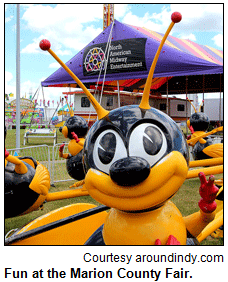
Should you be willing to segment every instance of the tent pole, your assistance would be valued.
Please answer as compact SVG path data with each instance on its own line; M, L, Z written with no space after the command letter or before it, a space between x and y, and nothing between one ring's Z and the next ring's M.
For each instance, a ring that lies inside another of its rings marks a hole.
M117 83L118 95L118 108L120 108L120 91L119 86L119 82L117 79Z
M188 133L188 128L187 124L188 116L187 108L188 104L187 106L188 100L187 102L188 94L188 76L186 76L186 137Z
M45 103L46 105L46 101L44 104L44 111L45 123L47 120L47 115L46 107ZM45 101L45 100L44 97L43 85L42 87L43 101Z
M71 86L69 86L69 92L71 92ZM70 106L71 104L71 93L70 95Z
M219 122L221 126L221 72L220 75L220 94L219 107Z
M168 116L169 113L169 105L168 92L168 80L167 78L166 86L167 100L167 105L166 110Z
M16 38L17 47L16 50L16 148L20 148L20 4L17 4L17 19Z
M205 84L205 75L203 75L203 100L204 102L204 98ZM203 111L204 113L204 109L203 107Z

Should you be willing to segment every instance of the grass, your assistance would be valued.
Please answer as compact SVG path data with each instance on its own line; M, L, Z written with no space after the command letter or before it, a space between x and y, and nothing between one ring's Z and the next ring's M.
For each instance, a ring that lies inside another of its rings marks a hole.
M85 196L76 198L61 200L45 203L42 210L35 211L25 215L17 217L11 218L5 220L5 234L12 229L20 228L32 220L55 209L75 203L83 202L88 203L92 203L96 205L100 205L94 199L89 196ZM184 217L199 210L198 206L198 202L200 198L199 191L200 183L199 179L190 179L186 180L180 189L173 198L172 200L176 205ZM16 144L15 137L15 130L8 130L5 145L6 149L10 149L15 148ZM71 182L59 182L55 184L55 187L51 187L49 191L50 192L62 191L68 189L70 185L74 184L74 180ZM202 245L223 245L223 239L215 239L210 236L200 244ZM42 145L43 140L33 138L31 145ZM57 132L58 136L58 143L66 142L66 139L62 136L60 132ZM53 141L48 139L44 142L49 146L53 146ZM21 147L23 147L23 140L24 130L21 130ZM217 175L216 180L223 176Z
M49 146L53 146L53 139L47 138L48 139L42 138L31 138L29 139L29 143L27 143L24 145L23 146L25 129L20 129L20 146L21 148L30 146L43 145L44 143ZM7 137L6 135L5 145L6 149L9 149L16 148L16 130L14 129L7 131ZM59 131L57 128L57 142L59 143L68 142Z

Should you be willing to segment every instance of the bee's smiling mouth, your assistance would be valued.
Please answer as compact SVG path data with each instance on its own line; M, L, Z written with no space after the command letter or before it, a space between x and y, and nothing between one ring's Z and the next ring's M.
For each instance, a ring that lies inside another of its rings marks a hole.
M108 206L123 210L129 211L147 209L158 205L171 197L179 188L185 180L188 170L187 164L182 154L176 151L173 151L163 158L152 168L146 178L140 182L136 183L131 182L131 185L118 185L119 178L114 182L110 176L104 173L94 169L89 169L85 179L85 185L92 197L98 201ZM126 179L121 182L126 184ZM123 159L123 164L127 161ZM131 170L129 175L132 175ZM122 178L125 176L122 173ZM130 180L130 177L126 178ZM114 162L114 167L116 167ZM147 171L145 175L149 172Z

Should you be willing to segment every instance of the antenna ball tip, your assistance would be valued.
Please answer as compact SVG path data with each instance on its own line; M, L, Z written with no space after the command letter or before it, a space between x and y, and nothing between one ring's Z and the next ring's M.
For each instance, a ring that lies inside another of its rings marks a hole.
M51 45L50 41L46 39L44 39L40 41L39 45L41 49L45 51L50 49Z
M177 23L181 21L182 19L182 15L178 12L174 12L173 14L172 12L171 19L174 23Z

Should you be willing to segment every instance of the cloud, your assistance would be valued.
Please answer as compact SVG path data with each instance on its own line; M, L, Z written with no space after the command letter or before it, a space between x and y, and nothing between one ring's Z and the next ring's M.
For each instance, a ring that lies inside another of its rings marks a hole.
M14 17L15 16L11 15L7 17L5 17L5 23L7 23L11 21ZM7 4L5 4L5 16L6 14L9 9L9 7L13 7L12 3L11 5Z
M11 72L5 71L5 82L6 84L10 82L13 78L13 76Z
M12 92L12 93L16 93L16 90L14 77L12 73L7 71L5 71L5 93L8 94Z
M223 4L187 4L189 5L184 4L180 5L180 4L170 4L171 13L178 10L182 15L182 19L181 24L177 24L175 27L176 32L177 31L193 32L198 31L211 32L213 31L222 32L223 28Z
M170 23L170 19L169 20L168 16L170 17L170 12L169 12L165 9L160 13L156 14L156 13L149 14L151 13L147 12L141 17L138 16L133 14L132 11L130 11L126 14L122 20L123 23L129 24L134 26L145 27L152 30L159 32L165 32L167 28L167 27Z
M99 27L94 25L101 22L103 18L102 8L102 4L92 4L88 5L78 4L59 4L55 6L45 6L41 4L37 5L27 5L24 13L22 19L29 30L42 34L43 37L34 38L32 43L28 45L23 49L23 53L39 52L39 48L36 44L42 39L47 38L55 48L55 52L63 55L65 54L70 55L70 50L79 51L103 30Z
M128 24L147 28L153 30L157 32L165 33L166 30L170 23L170 16L173 12L177 11L182 14L182 20L180 24L176 24L171 33L179 34L181 38L187 38L191 40L196 41L195 32L217 32L222 33L223 29L223 4L172 4L168 6L164 6L160 13L147 11L144 15L145 16L139 17L133 14L132 11L128 11L125 15L122 20L123 22Z
M223 48L223 35L222 34L218 34L211 39L214 41L215 45L216 45L221 48Z
M17 99L16 98L17 91L15 81L15 77L11 72L7 71L5 71L5 94L14 93L14 95L13 99ZM21 81L20 88L20 97L24 97L26 92L26 96L28 97L29 90L32 89L34 94L36 90L38 86L37 87L37 82L33 82L29 80L26 81L22 82Z
M40 52L39 47L39 41L36 39L32 40L35 42L29 44L24 48L21 50L21 53L25 53L30 54L38 53Z
M114 7L114 18L118 20L119 20L124 17L127 13L128 12L132 9L131 8L128 4L115 4Z
M12 14L11 16L5 18L5 23L10 22L13 18Z
M33 42L29 44L24 48L21 51L21 53L34 54L40 53L45 54L45 52L40 49L39 44L42 39L50 38L49 36L41 35L39 37L35 38L32 40ZM57 39L52 39L54 40L50 40L51 44L51 48L54 49L55 49L55 53L62 56L63 55L72 55L72 52L69 50L62 50L62 46L58 41Z
M26 81L25 81L21 83L20 96L23 97L26 95L26 98L29 98L29 93L31 92L33 96L35 94L37 89L39 86L36 85L38 84L29 80Z
M58 69L60 66L58 62L53 62L55 63L51 63L49 66L49 68L51 68Z

